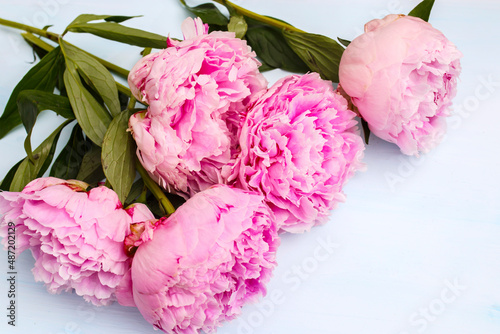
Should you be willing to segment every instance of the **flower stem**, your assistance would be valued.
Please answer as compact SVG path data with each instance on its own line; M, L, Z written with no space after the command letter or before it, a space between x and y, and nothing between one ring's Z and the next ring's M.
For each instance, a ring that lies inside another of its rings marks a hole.
M83 50L86 53L94 58L107 68L109 70L125 78L128 78L129 72L129 71L116 65L98 57L91 54Z
M133 96L131 96L127 107L128 110L132 110L134 109L137 102L137 99Z
M237 5L229 1L223 0L212 0L223 5L228 5L234 9L238 13L245 16L250 18L280 29L284 29L297 32L304 32L304 31L284 22L277 20L271 17L264 16L251 11Z
M153 181L138 159L136 159L136 168L143 180L147 188L152 192L155 197L159 202L164 212L169 215L175 212L175 208L174 207L165 195L163 191L158 184Z
M35 34L45 37L55 42L57 42L59 38L59 35L45 30L40 29L30 26L13 21L7 20L0 18L0 25L2 25L22 30Z
M130 97L134 97L133 96L130 89L124 85L120 84L120 83L115 81L118 91Z

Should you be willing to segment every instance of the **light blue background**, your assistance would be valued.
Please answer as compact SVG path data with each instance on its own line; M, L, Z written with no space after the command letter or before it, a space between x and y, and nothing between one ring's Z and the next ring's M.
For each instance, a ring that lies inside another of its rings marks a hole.
M364 160L368 167L367 171L356 175L345 188L348 201L333 212L329 223L302 235L284 235L278 257L279 265L269 286L268 296L261 303L244 308L243 316L221 328L218 333L259 334L324 333L353 334L495 334L500 332L500 134L500 59L500 3L495 0L437 0L430 22L454 42L463 53L461 80L455 102L456 115L449 119L449 134L439 147L419 159L404 157L395 146L372 138ZM118 306L95 308L74 294L50 295L41 284L35 282L30 271L34 261L27 251L17 260L18 278L18 327L7 326L7 253L0 250L0 333L82 334L87 333L153 333L153 329L136 309ZM181 37L180 24L188 14L175 0L152 1L74 0L1 0L0 17L41 27L53 23L52 31L60 33L71 20L81 13L144 15L125 24L174 37ZM408 13L419 1L375 0L333 1L329 0L241 0L235 2L259 13L280 18L306 31L351 39L360 33L365 22L392 13ZM0 27L0 110L4 108L12 89L32 65L33 55L15 29ZM67 40L101 57L130 69L139 58L140 49L80 34L68 34ZM0 142L0 179L23 155L24 129L19 128ZM38 120L33 138L35 148L62 119L45 111ZM281 71L266 73L271 83L286 74ZM60 140L59 150L71 131L68 127Z

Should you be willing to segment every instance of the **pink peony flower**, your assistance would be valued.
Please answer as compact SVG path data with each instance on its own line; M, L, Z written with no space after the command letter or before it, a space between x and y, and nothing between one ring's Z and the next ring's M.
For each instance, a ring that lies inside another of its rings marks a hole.
M345 198L341 188L355 171L363 166L362 161L364 146L356 128L355 114L347 108L347 101L340 94L334 93L331 82L323 81L316 72L301 76L294 75L281 79L266 92L257 97L251 106L241 132L240 142L241 152L232 170L231 178L237 187L258 192L264 195L268 204L277 216L279 227L285 231L297 233L307 231L313 226L324 222L330 210Z
M272 214L260 195L218 184L192 197L168 218L163 218L153 226L154 232L142 239L133 259L131 273L131 280L133 288L133 300L145 319L156 327L168 333L197 333L201 330L211 334L223 321L232 319L239 315L242 305L255 300L266 292L265 285L272 276L279 239Z
M49 177L34 180L25 187L22 192L0 192L0 212L4 213L0 220L0 234L3 238L2 243L6 246L7 240L8 222L14 222L16 227L17 254L29 248L35 259L35 265L32 271L36 281L44 282L49 292L58 293L74 289L77 294L96 305L107 305L115 300L115 290L130 266L130 260L125 253L123 243L125 238L130 232L130 224L155 218L145 205L138 203L124 210L116 193L103 186L86 191L88 185L83 182L74 180L67 181Z
M341 59L339 76L341 85L368 124L374 134L387 141L397 144L405 154L416 155L420 152L427 152L439 143L446 130L445 117L450 115L449 110L456 92L457 80L461 69L459 60L462 55L457 49L443 34L421 19L402 15L388 15L384 19L370 21L365 26L365 33L352 41L345 51Z
M251 95L267 87L267 82L257 69L260 65L255 55L245 41L234 37L234 32L214 32L207 34L208 28L199 18L187 18L182 25L185 40L180 42L169 39L169 47L165 49L142 58L133 68L129 76L129 84L136 97L149 104L147 112L132 115L129 124L138 147L137 154L142 164L159 184L168 190L189 196L214 184L223 182L221 169L236 153L239 125L245 113L245 108Z

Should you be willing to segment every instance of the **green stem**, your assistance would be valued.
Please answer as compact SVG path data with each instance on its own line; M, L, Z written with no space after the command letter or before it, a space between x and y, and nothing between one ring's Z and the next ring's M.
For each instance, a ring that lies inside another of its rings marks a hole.
M132 96L129 101L127 108L129 110L134 110L135 106L137 102L137 99L133 96Z
M146 204L147 198L147 187L145 186L143 186L143 190L139 196L135 201L137 203L139 203Z
M116 65L98 57L83 50L86 53L94 58L107 68L109 70L125 78L128 78L129 72L129 71ZM69 44L71 43L66 42Z
M234 10L240 14L250 18L280 29L284 29L297 32L305 32L293 26L283 22L270 17L264 16L248 10L233 3L229 1L223 0L212 0L223 5L227 5L231 6Z
M2 25L22 30L45 37L55 42L57 42L59 38L59 35L45 30L40 29L30 26L13 21L7 20L0 18L0 25Z
M143 180L147 188L152 192L155 197L159 202L164 212L169 215L175 212L175 208L174 207L165 195L163 191L158 184L153 181L138 159L136 159L136 168Z
M152 52L152 48L150 47L148 47L144 49L142 53L141 52L142 57L144 57L148 55Z
M117 87L118 91L130 97L134 97L133 96L130 89L124 85L120 84L119 82L115 82Z

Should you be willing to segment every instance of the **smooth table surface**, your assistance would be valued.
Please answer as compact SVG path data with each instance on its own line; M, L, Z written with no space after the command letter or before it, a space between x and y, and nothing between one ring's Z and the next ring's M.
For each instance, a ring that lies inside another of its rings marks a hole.
M245 307L242 316L217 331L223 334L290 334L294 333L339 334L495 334L500 333L500 104L500 1L437 0L430 21L463 51L461 80L455 100L455 115L448 120L449 134L440 146L418 159L403 156L396 146L372 137L364 158L368 169L352 178L344 188L348 200L333 211L329 223L302 235L283 235L278 255L278 266L268 287L268 295L258 304ZM118 305L96 308L75 294L50 295L41 283L36 283L30 271L34 262L29 251L17 258L17 327L7 326L7 254L3 249L0 253L0 333L95 334L155 333L136 309ZM129 2L110 0L9 0L1 0L0 17L41 27L52 23L51 31L59 33L80 13L131 15L145 15L124 24L180 38L180 24L189 14L174 0ZM309 32L351 39L360 33L365 22L392 13L408 13L419 1L370 0L337 1L329 0L241 0L235 2L259 13L277 17ZM12 90L32 65L33 54L15 29L0 27L0 110L4 108ZM68 34L66 39L88 51L128 69L139 59L139 48L107 41L91 35ZM0 178L25 154L23 148L25 130L20 127L0 141ZM45 111L37 121L32 146L37 146L60 119ZM277 70L265 74L271 83L284 76L285 72ZM68 126L59 142L59 151L71 132Z

